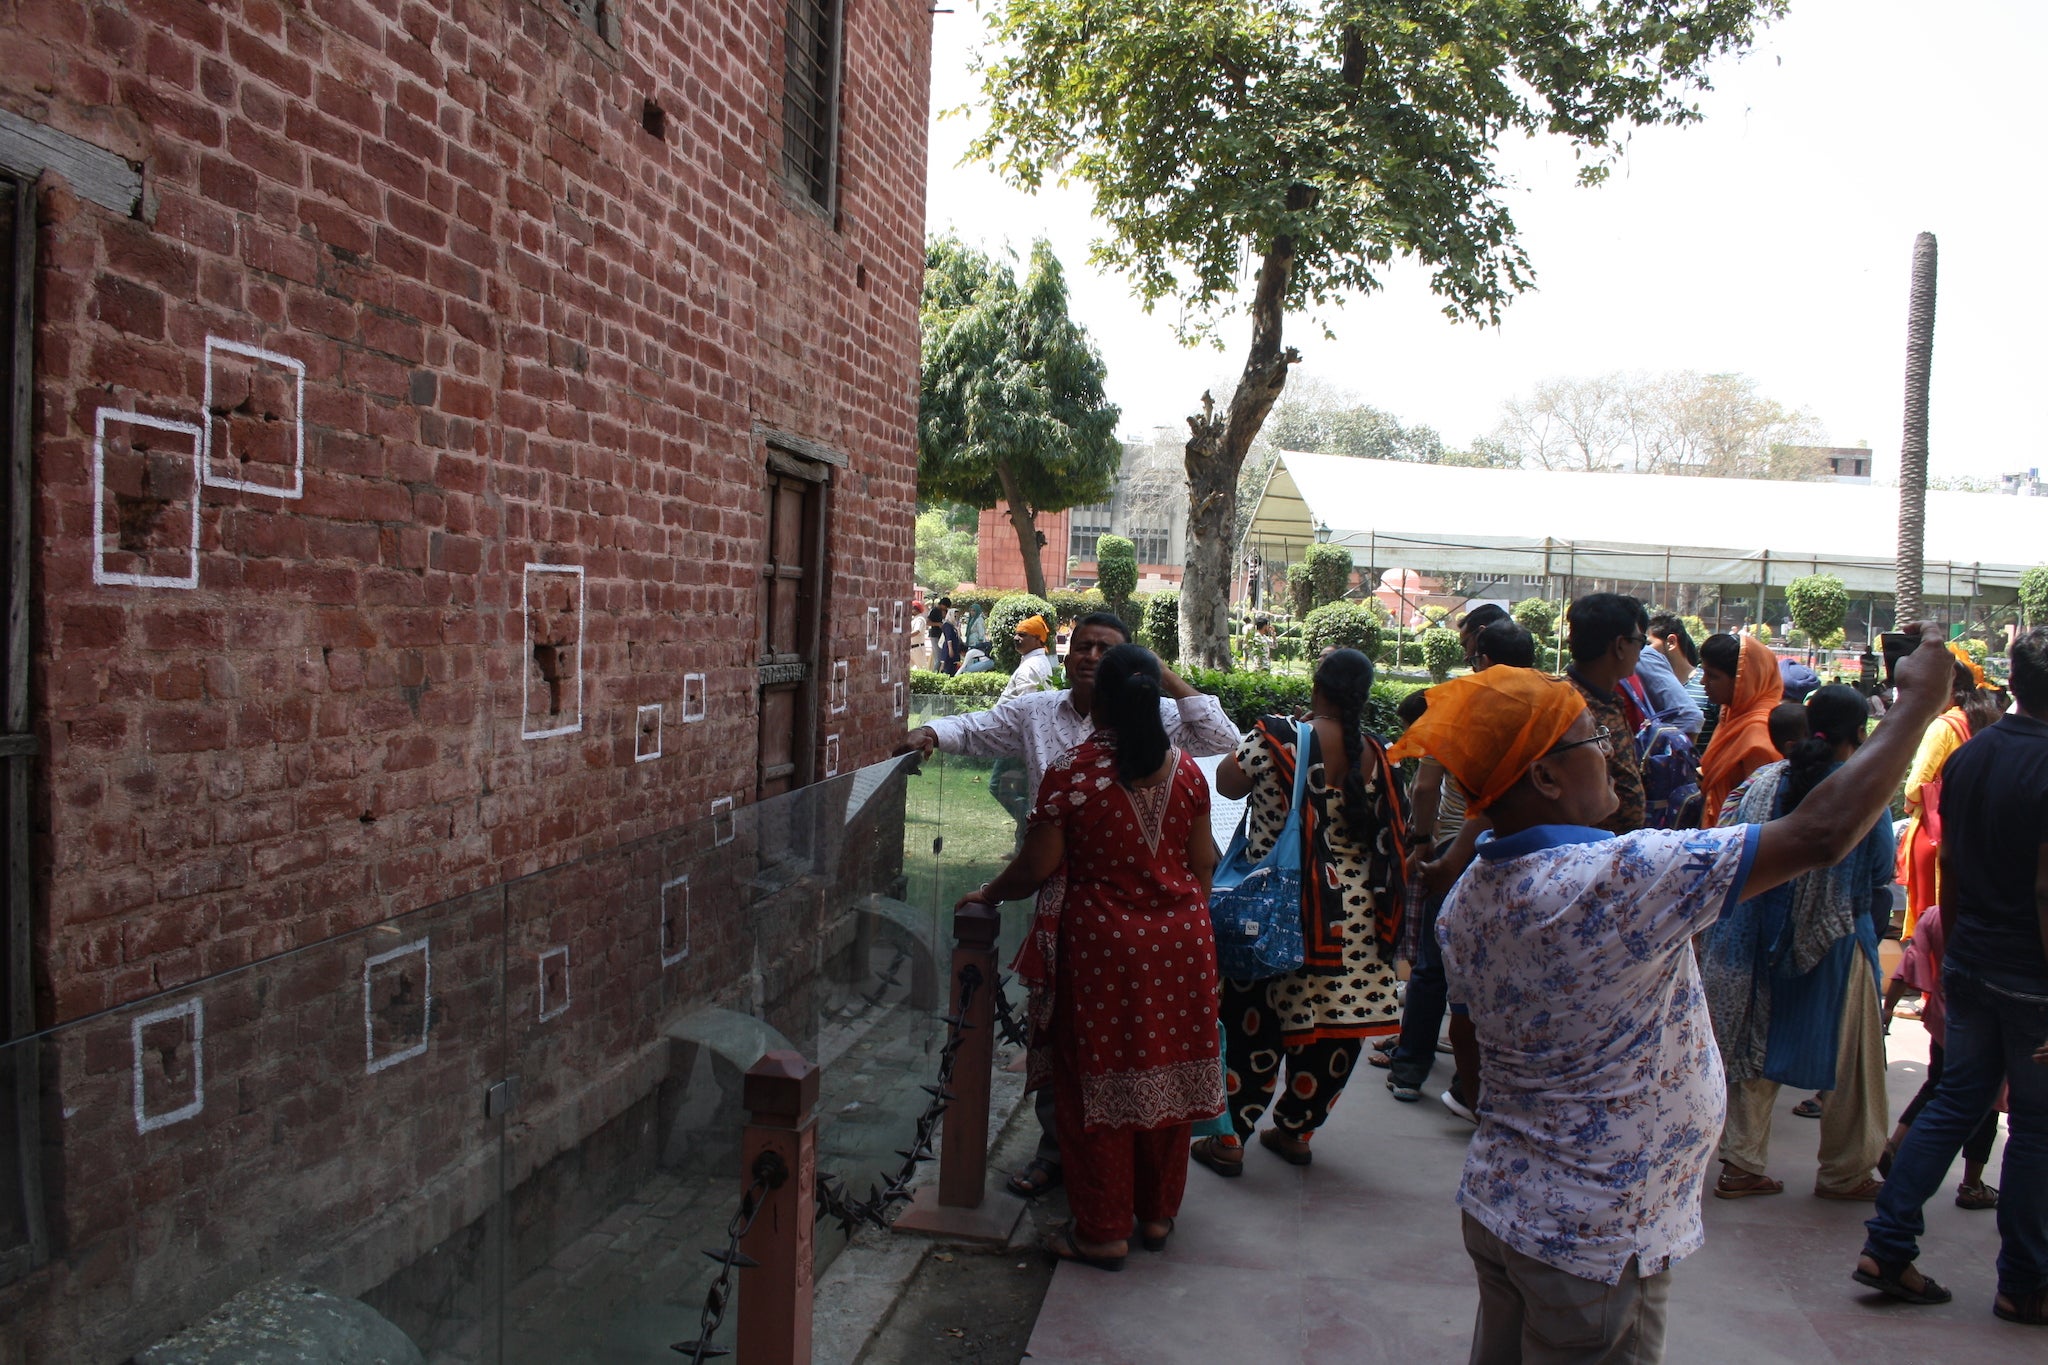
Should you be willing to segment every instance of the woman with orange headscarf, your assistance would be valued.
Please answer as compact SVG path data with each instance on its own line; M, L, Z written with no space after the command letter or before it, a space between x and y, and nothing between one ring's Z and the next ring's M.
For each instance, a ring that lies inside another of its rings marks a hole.
M1954 660L1951 706L1927 726L1902 790L1908 826L1898 844L1896 877L1906 890L1907 906L1901 937L1910 942L1919 918L1929 905L1940 903L1939 852L1939 809L1940 777L1947 761L1982 725L1995 723L2002 708L1997 692L1987 688L1984 672L1958 643L1948 645Z
M1755 636L1712 635L1699 649L1707 697L1721 708L1719 720L1701 762L1700 784L1703 798L1700 824L1707 828L1717 824L1723 804L1736 787L1758 769L1781 758L1769 734L1769 715L1783 698L1783 683L1775 654Z

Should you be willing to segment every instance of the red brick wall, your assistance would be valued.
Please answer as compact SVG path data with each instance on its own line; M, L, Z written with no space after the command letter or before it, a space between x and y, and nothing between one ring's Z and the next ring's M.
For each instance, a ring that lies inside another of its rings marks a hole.
M1017 535L1009 517L1007 504L999 504L997 508L980 511L978 529L977 587L1025 591L1027 582ZM1067 552L1070 542L1068 511L1040 514L1035 522L1047 541L1041 549L1041 561L1048 591L1064 588L1068 580Z
M38 327L36 704L43 745L41 1015L55 1021L133 999L705 814L714 796L752 796L764 454L757 423L834 447L825 656L852 660L849 710L820 720L849 768L881 756L899 723L864 638L868 605L890 609L910 581L929 20L923 0L849 0L838 215L828 218L779 179L783 0L615 0L616 48L550 0L126 0L0 0L0 104L142 164L144 216L125 220L45 180ZM217 472L282 486L291 467L279 432L303 422L303 498L190 485L190 438L153 430L154 457L135 456L118 421L103 448L109 509L93 523L95 421L104 409L199 424L211 336L303 363L302 407L281 368L216 352ZM533 674L521 569L533 562L583 567L582 730L523 740ZM195 493L200 524L194 588L95 582L96 533L108 571L173 576L189 563L182 530ZM638 708L663 705L663 759L635 763ZM708 719L681 723L682 674L708 675ZM644 100L666 111L664 140L642 130Z

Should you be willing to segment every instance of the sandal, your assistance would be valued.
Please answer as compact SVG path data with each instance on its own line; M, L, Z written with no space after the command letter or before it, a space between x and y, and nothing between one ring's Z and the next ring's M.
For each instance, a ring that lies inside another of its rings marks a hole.
M1914 1268L1910 1262L1887 1266L1866 1253L1864 1257L1880 1268L1875 1272L1865 1271L1860 1263L1852 1273L1853 1280L1901 1302L1920 1305L1934 1305L1950 1302L1953 1294L1930 1277L1921 1273L1919 1289L1908 1286L1903 1279L1905 1272Z
M1725 1167L1715 1186L1714 1193L1717 1198L1730 1199L1781 1194L1785 1188L1782 1181Z
M1211 1136L1196 1140L1191 1146L1190 1155L1193 1160L1227 1179L1239 1177L1243 1174L1243 1149L1241 1144L1225 1145L1221 1137ZM1236 1155L1229 1157L1222 1156L1222 1152L1231 1152Z
M1840 1201L1867 1202L1876 1200L1884 1188L1884 1181L1873 1177L1867 1177L1854 1186L1843 1190L1830 1190L1816 1186L1813 1192L1816 1197Z
M1822 1103L1817 1095L1804 1100L1793 1106L1791 1111L1794 1116L1811 1119L1818 1119L1822 1117L1823 1109Z
M1380 1068L1390 1068L1393 1064L1392 1050L1384 1050L1374 1049L1369 1052L1367 1059L1369 1065Z
M1164 1220L1166 1232L1156 1235L1145 1231L1142 1223L1138 1229L1141 1242L1147 1252L1160 1252L1164 1250L1170 1237L1176 1227L1176 1220L1170 1217Z
M1033 1158L1024 1168L1012 1174L1006 1182L1006 1190L1023 1198L1031 1199L1058 1187L1064 1182L1061 1166L1041 1158Z
M1954 1203L1959 1208L1976 1211L1997 1209L1999 1200L1999 1190L1980 1180L1975 1182L1967 1182L1958 1186Z
M1041 1243L1041 1248L1058 1260L1075 1262L1106 1271L1116 1272L1124 1268L1127 1256L1093 1256L1081 1251L1075 1237L1071 1224L1063 1224L1047 1235Z
M2029 1326L2048 1326L2048 1288L2023 1296L2000 1294L1995 1297L1993 1309L1994 1315L2003 1320Z

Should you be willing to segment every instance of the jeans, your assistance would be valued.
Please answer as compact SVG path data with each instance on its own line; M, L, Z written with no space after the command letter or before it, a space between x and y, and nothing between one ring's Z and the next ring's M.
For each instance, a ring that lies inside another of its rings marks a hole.
M1864 1252L1885 1266L1913 1262L1924 1227L1923 1205L1942 1183L1959 1149L1990 1111L2002 1080L2009 1084L2009 1131L2000 1180L1998 1281L2000 1293L2016 1298L2048 1288L2048 1066L2034 1062L2031 1054L2048 1036L2048 980L2020 973L1966 968L1950 958L1944 965L1943 982L1947 1013L1943 1071L1934 1096L1919 1114L1899 1150L1867 1231Z
M1413 964L1406 990L1399 1043L1391 1056L1390 1077L1394 1083L1420 1087L1430 1074L1447 1005L1447 984L1435 931L1442 898L1432 896L1426 899L1417 950L1417 961Z

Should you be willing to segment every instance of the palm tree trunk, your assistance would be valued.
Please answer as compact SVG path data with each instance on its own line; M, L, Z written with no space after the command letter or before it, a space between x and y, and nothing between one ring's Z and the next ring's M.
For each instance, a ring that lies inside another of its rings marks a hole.
M1902 442L1898 542L1896 566L1895 625L1902 627L1921 618L1923 611L1924 545L1929 387L1936 297L1937 249L1935 236L1922 232L1915 240L1909 307L1904 429Z

